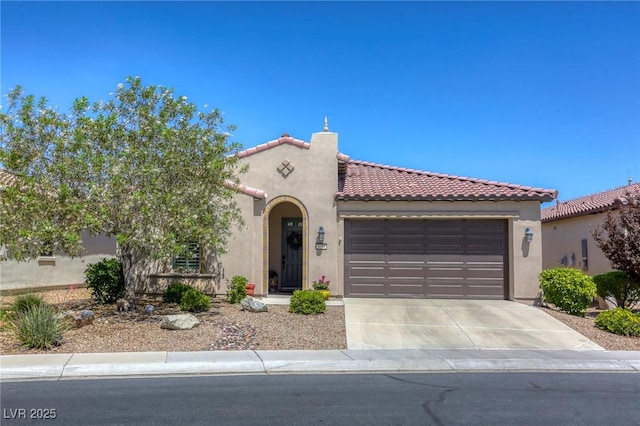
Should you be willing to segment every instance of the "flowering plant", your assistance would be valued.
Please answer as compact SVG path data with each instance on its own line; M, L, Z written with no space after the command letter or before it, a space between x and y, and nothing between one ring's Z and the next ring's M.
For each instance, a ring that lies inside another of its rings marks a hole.
M313 281L313 289L316 290L328 290L330 282L329 280L326 280L324 275L322 276L321 276L319 280L315 281Z

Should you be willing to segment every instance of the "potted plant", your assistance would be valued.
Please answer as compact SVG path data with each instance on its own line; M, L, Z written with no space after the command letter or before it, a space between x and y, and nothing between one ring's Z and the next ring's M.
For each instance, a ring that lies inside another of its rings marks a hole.
M325 279L325 275L321 276L319 280L315 281L313 281L312 285L314 290L321 292L325 300L328 300L331 294L329 288L330 281Z
M279 278L278 274L275 270L271 269L270 271L269 269L269 291L272 292L276 292L278 288L278 280Z
M248 296L253 296L254 294L255 288L255 284L253 283L247 283L246 286L246 292Z

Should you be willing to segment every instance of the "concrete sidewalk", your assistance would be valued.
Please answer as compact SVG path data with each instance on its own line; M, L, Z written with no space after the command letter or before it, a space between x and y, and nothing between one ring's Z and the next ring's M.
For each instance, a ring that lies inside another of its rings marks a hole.
M250 374L377 373L408 372L484 372L553 371L576 372L617 372L640 373L640 351L505 350L456 349L419 349L415 350L338 350L316 351L219 351L197 352L161 352L84 354L0 355L0 381L77 379L82 378L183 375Z

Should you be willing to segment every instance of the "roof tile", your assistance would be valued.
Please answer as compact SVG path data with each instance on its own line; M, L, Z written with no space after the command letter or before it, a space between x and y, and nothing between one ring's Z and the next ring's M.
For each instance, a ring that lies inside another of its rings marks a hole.
M309 149L311 144L302 140L291 137L287 134L283 134L280 138L273 140L239 152L237 154L238 158L242 158L267 150L283 144L290 144L302 148Z
M484 200L527 200L550 201L557 196L557 191L549 189L537 188L513 184L410 169L354 160L348 160L346 172L339 177L337 198L343 200L445 200L449 201L460 200L471 200L475 201Z
M601 212L613 207L617 201L622 199L628 194L635 194L640 196L640 183L636 183L577 198L564 202L558 202L554 205L541 210L541 218L542 222L552 222L557 220L586 215L588 214Z

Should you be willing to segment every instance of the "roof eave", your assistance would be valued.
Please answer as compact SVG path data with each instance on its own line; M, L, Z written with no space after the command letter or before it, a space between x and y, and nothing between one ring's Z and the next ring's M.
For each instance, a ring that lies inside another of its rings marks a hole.
M342 193L337 193L334 199L342 201L531 201L546 202L554 200L551 195L529 196L497 196L493 195L487 196L465 196L461 195L447 196L404 196L382 195L350 195Z

